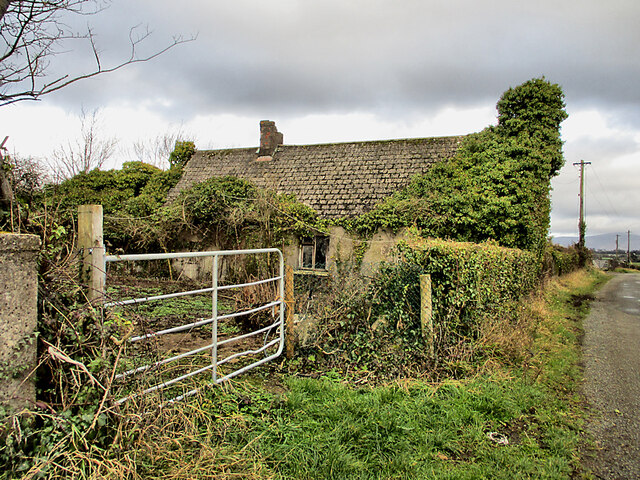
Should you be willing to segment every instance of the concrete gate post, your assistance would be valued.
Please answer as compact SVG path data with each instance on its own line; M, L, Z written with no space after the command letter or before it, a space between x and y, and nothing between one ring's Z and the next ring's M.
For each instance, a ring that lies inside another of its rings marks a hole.
M9 407L16 412L26 408L33 408L35 401L35 372L37 357L37 300L38 296L37 257L40 246L40 237L33 235L0 234L0 405Z

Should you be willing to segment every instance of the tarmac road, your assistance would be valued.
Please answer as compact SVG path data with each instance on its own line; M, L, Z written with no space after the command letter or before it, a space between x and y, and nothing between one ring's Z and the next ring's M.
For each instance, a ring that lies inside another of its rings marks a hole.
M596 441L597 452L596 457L588 460L586 466L592 469L596 479L640 479L640 274L617 274L599 291L591 307L591 312L584 322L583 360L585 382L583 388L593 412L586 427Z

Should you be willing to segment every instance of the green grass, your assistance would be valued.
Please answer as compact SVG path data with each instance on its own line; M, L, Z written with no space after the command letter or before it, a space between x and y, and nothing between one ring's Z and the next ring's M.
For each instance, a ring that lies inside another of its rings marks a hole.
M511 478L515 467L522 478L558 478L572 471L566 453L559 445L565 445L555 433L545 438L535 428L540 410L544 412L545 396L537 386L514 380L505 381L483 377L467 383L448 383L438 386L430 386L420 382L367 389L356 389L326 380L292 379L287 383L290 389L286 402L266 421L256 422L254 432L260 440L254 443L253 453L276 472L279 478L328 478L363 479L412 478ZM521 425L528 425L509 446L498 446L487 437L490 432L500 432L510 436L512 428L519 429Z
M618 267L614 269L614 272L619 273L638 273L639 269L638 271L639 266L637 264L633 264L635 268Z

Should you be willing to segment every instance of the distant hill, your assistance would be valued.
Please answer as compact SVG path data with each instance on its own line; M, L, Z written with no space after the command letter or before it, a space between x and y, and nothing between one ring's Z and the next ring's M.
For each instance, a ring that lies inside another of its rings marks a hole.
M587 235L585 239L586 246L591 249L600 250L615 250L616 233L609 233L605 234L595 235L591 236ZM552 243L564 246L569 246L572 244L577 243L579 237L575 236L552 237ZM618 248L622 251L627 251L627 232L621 232L619 235L619 243ZM631 234L630 240L631 242L631 250L640 250L640 235Z

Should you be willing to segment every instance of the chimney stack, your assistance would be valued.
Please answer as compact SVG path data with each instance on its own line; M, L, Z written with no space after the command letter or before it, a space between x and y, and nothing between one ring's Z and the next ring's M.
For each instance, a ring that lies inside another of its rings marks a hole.
M260 147L258 153L259 157L268 156L272 156L275 151L277 146L283 144L283 133L278 132L274 121L264 120L260 122Z

